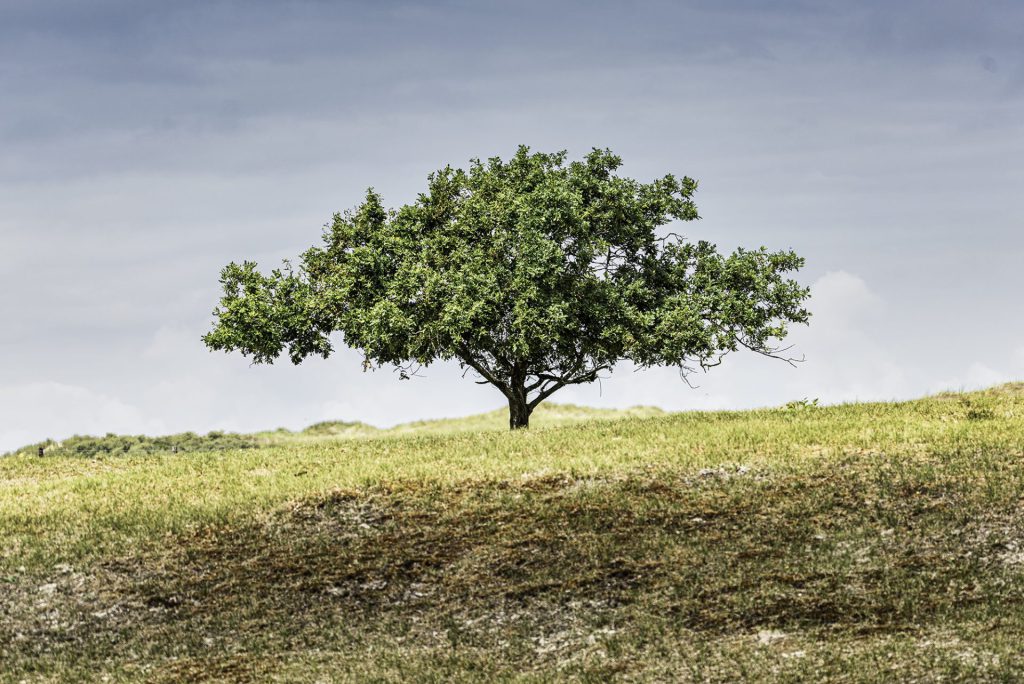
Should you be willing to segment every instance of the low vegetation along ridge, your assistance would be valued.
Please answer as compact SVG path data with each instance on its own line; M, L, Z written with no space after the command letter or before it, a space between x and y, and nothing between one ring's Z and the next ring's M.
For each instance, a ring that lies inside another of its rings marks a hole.
M497 429L505 423L507 417L504 409L467 417L413 422L382 429L359 421L322 421L297 432L282 428L272 431L250 434L242 434L213 431L203 435L190 432L154 437L139 435L74 436L63 440L50 439L23 447L3 456L17 455L28 456L83 456L88 457L164 453L180 453L221 451L278 446L342 437L387 436L409 434L447 433ZM563 404L550 404L539 408L539 427L549 427L596 419L615 419L663 415L663 410L653 407L634 407L627 409L602 409Z
M260 447L175 453L165 450L36 456L26 451L0 460L0 681L18 681L1012 681L1024 678L1024 385L1008 385L978 393L942 395L916 401L821 407L801 402L775 410L630 416L616 421L594 417L534 414L534 431L500 432L501 416L409 426L383 432L343 425L259 436Z

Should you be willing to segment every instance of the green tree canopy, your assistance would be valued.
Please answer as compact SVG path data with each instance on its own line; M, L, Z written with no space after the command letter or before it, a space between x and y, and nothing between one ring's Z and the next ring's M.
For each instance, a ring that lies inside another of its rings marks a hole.
M502 392L509 403L511 428L526 427L534 407L565 386L592 382L624 359L643 367L671 364L686 372L719 364L725 354L743 348L774 357L790 323L806 323L808 289L784 275L804 265L795 252L740 249L725 257L708 241L691 242L663 228L673 221L696 221L695 180L668 175L646 184L616 174L622 160L608 150L595 149L582 160L566 163L566 153L533 153L522 145L511 159L472 160L468 170L446 167L428 176L427 189L412 203L390 211L372 188L358 208L335 216L324 232L322 245L305 251L297 267L289 263L265 276L253 262L231 263L222 272L223 293L213 329L203 339L211 349L238 350L260 363L270 363L285 352L295 364L312 355L328 356L333 350L331 334L339 331L345 344L363 352L365 367L392 365L404 375L436 361L453 359Z

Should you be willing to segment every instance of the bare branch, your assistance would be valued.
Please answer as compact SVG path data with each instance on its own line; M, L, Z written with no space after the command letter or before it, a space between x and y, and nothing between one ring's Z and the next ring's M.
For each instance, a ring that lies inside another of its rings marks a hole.
M528 405L531 410L547 398L560 389L568 385L587 383L599 379L599 372L611 369L605 365L600 365L576 377L556 376L541 373L539 377L552 384L542 388L537 395Z
M405 380L415 377L425 377L420 372L424 366L416 361L411 361L405 364L395 364L394 372L399 374L400 379Z
M466 344L463 343L459 345L460 353L459 358L474 370L489 383L493 385L501 391L507 398L512 399L511 393L507 385L496 378L493 372L484 365L475 359Z
M786 347L773 349L768 347L760 347L749 343L743 339L737 336L736 340L740 345L749 350L769 358L780 360L793 367L795 367L806 360L804 355L798 358L779 355L793 348L794 344Z

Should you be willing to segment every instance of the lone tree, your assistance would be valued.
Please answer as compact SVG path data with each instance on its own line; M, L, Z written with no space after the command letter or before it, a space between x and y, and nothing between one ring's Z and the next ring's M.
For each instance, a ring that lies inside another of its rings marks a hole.
M511 159L472 160L468 171L446 167L428 176L427 190L412 203L390 211L372 188L358 208L335 216L323 233L324 245L306 250L297 268L288 262L264 276L253 262L231 263L221 273L223 293L213 330L202 338L210 349L239 350L259 363L270 363L285 351L294 364L313 354L327 357L333 350L330 334L340 331L346 344L363 352L364 368L392 364L404 379L434 361L454 359L480 376L480 384L492 384L508 399L511 429L525 428L535 407L562 387L592 382L622 359L643 367L677 365L682 375L719 364L726 354L741 348L782 359L778 345L790 323L806 323L808 289L783 275L801 268L804 260L791 251L744 250L723 257L709 241L692 242L658 229L674 220L691 221L699 218L693 199L697 181L668 175L647 184L615 174L622 160L608 150L593 149L582 161L566 163L566 153L533 153L522 145Z

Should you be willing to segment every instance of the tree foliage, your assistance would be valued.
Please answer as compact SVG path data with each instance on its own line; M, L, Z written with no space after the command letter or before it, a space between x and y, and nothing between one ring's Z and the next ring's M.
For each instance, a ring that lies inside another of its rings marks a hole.
M305 251L298 266L288 263L264 276L253 262L231 263L222 272L223 293L213 330L203 338L211 349L239 350L261 364L285 354L296 364L312 354L326 357L333 351L332 333L340 333L345 344L362 351L365 367L394 365L404 377L433 362L453 359L502 392L509 402L511 428L527 426L531 410L562 387L591 382L625 359L641 367L672 365L686 372L719 364L725 354L743 348L774 356L789 324L807 322L807 289L786 276L804 263L793 251L739 250L725 257L708 241L691 242L663 228L673 221L696 221L695 180L668 175L645 184L616 174L622 160L610 151L595 149L582 160L566 163L566 153L532 153L523 145L511 159L473 160L467 170L446 167L428 176L427 189L412 203L390 211L372 188L358 208L335 216L325 228L322 245Z

